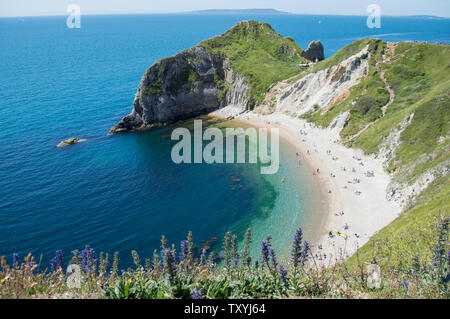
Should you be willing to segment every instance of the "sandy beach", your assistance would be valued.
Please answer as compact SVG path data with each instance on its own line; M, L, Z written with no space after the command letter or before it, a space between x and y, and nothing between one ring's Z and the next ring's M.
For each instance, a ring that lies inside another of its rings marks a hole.
M389 175L384 171L381 161L370 156L365 156L361 150L347 148L339 142L339 130L321 129L305 121L278 113L263 115L252 112L238 114L238 109L230 106L209 114L223 119L233 115L235 120L243 121L250 125L258 127L279 127L280 136L293 145L293 152L298 153L301 161L310 167L311 173L318 181L321 187L327 210L315 237L316 242L312 242L314 256L318 263L327 266L351 255L360 247L366 243L375 233L395 219L401 213L401 206L397 203L386 199L386 189L390 181Z

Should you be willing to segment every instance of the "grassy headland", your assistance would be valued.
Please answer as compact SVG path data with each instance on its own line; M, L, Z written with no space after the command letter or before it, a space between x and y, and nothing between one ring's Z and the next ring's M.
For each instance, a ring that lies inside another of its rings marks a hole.
M286 79L300 72L299 63L306 61L301 55L302 49L289 37L284 37L276 33L268 23L260 23L252 20L238 23L222 35L203 41L199 45L205 47L212 53L219 56L224 56L229 59L232 67L238 72L245 76L250 87L250 98L252 107L262 102L268 89L274 84L278 82Z

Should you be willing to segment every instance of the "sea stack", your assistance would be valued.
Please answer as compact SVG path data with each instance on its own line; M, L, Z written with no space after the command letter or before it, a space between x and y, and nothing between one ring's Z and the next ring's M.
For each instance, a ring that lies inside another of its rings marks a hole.
M309 43L308 48L304 51L302 52L302 56L310 61L315 62L321 61L324 60L324 49L322 43L319 41L313 41Z

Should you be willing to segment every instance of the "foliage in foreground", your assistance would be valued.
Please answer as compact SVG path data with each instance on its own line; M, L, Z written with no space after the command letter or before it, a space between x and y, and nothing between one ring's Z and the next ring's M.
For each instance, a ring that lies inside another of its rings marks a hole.
M303 240L302 229L298 229L292 244L291 257L288 265L281 265L271 244L271 236L261 242L261 260L252 261L249 250L251 239L251 233L248 229L242 250L238 250L237 238L229 232L225 235L220 260L211 252L208 256L205 249L201 250L199 256L195 255L192 233L188 234L187 239L182 241L178 250L174 245L168 245L164 235L161 240L161 250L154 252L153 260L147 259L142 263L137 251L132 251L135 268L118 272L119 256L116 252L109 268L109 255L101 253L97 257L94 250L88 246L82 251L74 251L70 264L79 265L81 272L80 288L69 288L66 284L68 277L63 270L65 266L62 253L59 249L50 261L50 269L41 271L41 264L37 264L31 255L26 256L21 263L17 254L13 254L12 262L9 266L4 255L1 259L0 298L152 298L161 299L180 298L184 299L227 298L448 298L449 262L449 218L444 218L439 222L437 241L431 253L431 261L422 260L419 256L413 256L408 267L393 266L382 273L382 281L380 289L372 289L367 286L368 273L363 265L358 263L356 268L347 267L345 263L337 262L327 267L319 263L312 254L309 243Z

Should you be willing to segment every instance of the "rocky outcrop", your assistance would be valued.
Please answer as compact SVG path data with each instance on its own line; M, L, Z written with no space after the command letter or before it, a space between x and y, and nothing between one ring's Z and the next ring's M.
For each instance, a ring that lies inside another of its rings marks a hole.
M86 139L83 139L75 137L70 137L72 138L69 138L60 142L57 146L58 147L63 147L67 146L81 142L86 141Z
M145 72L135 96L132 112L126 116L108 132L112 134L133 130L139 130L174 122L212 111L222 106L230 104L246 106L248 102L247 93L249 88L246 84L245 77L234 71L226 57L219 57L212 54L205 48L201 46L196 46L181 52L174 56L157 61Z
M324 60L324 49L322 43L319 41L314 41L310 42L307 49L301 53L302 56L307 59L313 62L316 62Z

